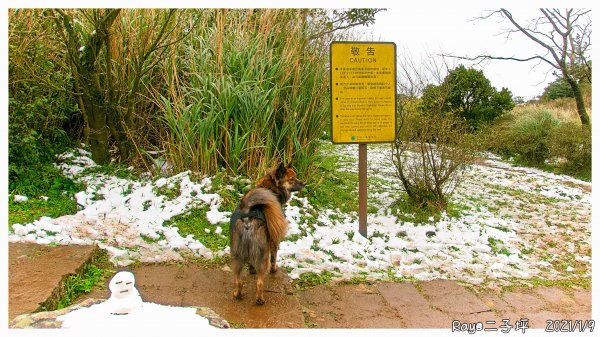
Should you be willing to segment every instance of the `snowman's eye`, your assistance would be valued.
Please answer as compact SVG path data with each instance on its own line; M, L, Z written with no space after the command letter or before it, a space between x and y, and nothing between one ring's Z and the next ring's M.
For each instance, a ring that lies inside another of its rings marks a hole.
M121 281L119 281L114 284L120 284L124 282Z
M132 284L132 282L127 282L126 285L128 285Z

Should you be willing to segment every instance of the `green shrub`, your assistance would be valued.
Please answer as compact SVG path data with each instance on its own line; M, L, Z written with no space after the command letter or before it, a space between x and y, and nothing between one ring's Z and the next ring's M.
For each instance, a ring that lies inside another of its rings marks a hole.
M548 111L541 109L533 111L525 111L519 116L510 116L502 119L488 131L488 147L493 151L506 156L513 156L519 162L533 166L543 166L550 157L549 148L549 138L550 132L560 124L560 121L555 115Z
M35 197L43 195L63 193L63 192L72 193L81 190L82 185L75 183L71 180L63 175L60 171L51 164L37 164L30 166L25 166L17 167L16 170L20 179L12 181L10 181L9 188L10 192L14 194L20 194Z
M582 179L591 180L591 133L590 128L582 128L580 123L569 120L565 121L563 117L558 117L557 113L539 106L535 106L530 108L520 109L518 115L512 114L504 117L492 126L481 131L485 136L485 143L488 149L505 157L514 157L517 163L533 166L571 175Z
M54 162L54 155L68 146L70 141L64 126L78 109L75 100L67 91L71 86L69 72L64 69L62 52L59 50L51 20L46 16L47 12L43 10L9 10L9 99L8 103L9 123L9 190L19 189L24 193L26 182L36 175L41 166L41 176L48 173L45 164Z
M544 90L542 97L543 100L553 100L563 98L571 98L575 96L572 89L568 82L563 78L561 77L550 83Z
M581 125L571 122L560 123L560 125L550 131L549 138L550 139L548 149L551 157L556 158L558 169L560 172L572 175L585 180L591 180L592 156L591 128L582 128Z
M561 122L550 112L543 110L524 117L517 120L511 132L513 150L523 162L533 165L543 165L550 158L549 145L550 140L549 135Z

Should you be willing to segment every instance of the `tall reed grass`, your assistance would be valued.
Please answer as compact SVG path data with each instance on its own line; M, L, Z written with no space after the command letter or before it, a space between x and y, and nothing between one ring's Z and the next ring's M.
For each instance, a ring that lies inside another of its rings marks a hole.
M162 112L162 120L166 126L163 141L164 152L175 171L190 169L207 174L214 174L223 168L229 173L256 177L279 162L291 162L300 172L306 172L316 158L318 139L322 134L327 118L327 82L326 59L322 47L310 41L311 31L301 10L237 10L201 10L194 12L197 27L195 32L185 39L176 53L164 63L164 80L169 88L168 93L157 95L156 100Z

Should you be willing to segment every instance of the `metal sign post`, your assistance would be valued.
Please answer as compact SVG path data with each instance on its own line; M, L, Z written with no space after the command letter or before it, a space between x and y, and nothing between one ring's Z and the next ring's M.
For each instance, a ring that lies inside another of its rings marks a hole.
M367 143L375 143L394 142L396 133L396 44L388 42L332 42L330 46L330 81L331 103L331 132L332 142L336 144L351 143L359 143L359 233L365 237L367 236Z
M367 144L359 144L359 157L358 161L359 167L359 232L363 237L367 237L367 195L368 197L367 188Z

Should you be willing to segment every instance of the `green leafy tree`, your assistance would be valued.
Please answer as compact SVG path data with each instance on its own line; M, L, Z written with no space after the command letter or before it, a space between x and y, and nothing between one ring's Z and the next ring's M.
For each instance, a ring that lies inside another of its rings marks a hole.
M496 90L482 72L475 69L468 68L462 65L450 71L442 83L438 86L430 85L426 87L423 93L423 110L433 112L439 111L444 114L453 114L466 120L472 129L477 129L482 123L490 123L500 116L514 107L514 103L512 98L512 94L508 89L504 88L500 91Z
M320 38L326 36L331 36L336 32L344 31L357 26L373 24L375 21L375 15L380 12L387 9L367 8L352 8L348 9L332 9L334 10L316 9L308 10L308 13L312 19L313 24L320 30L315 34L311 36L311 39Z
M559 78L549 84L545 89L542 96L542 99L547 100L553 100L563 98L570 98L574 97L573 91L571 87L567 81L563 78Z

